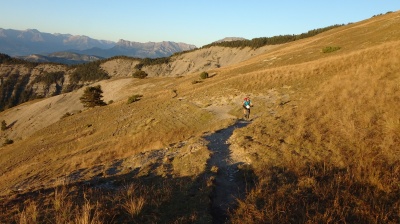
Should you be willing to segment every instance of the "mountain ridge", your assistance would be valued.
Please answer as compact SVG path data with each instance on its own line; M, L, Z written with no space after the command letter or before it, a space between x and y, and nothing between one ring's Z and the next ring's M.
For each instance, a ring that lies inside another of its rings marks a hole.
M195 49L196 45L181 43L177 43L170 41L144 43L122 40L122 39L117 42L105 40L94 39L84 35L80 35L62 34L58 33L54 34L42 32L36 29L18 30L0 28L0 52L13 56L26 56L36 54L47 56L51 53L65 51L102 57L106 58L121 55L144 58L167 57L177 52Z

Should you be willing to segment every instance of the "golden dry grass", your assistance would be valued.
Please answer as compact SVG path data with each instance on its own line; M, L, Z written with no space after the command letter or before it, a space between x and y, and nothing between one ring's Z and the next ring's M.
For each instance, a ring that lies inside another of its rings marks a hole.
M259 178L259 184L244 202L240 202L240 207L234 215L234 223L242 223L244 218L248 223L268 223L279 222L288 223L321 222L325 223L346 222L377 223L397 223L399 216L400 201L398 197L400 190L400 115L400 85L399 52L400 42L396 41L346 55L311 63L300 68L288 67L282 73L290 74L298 80L296 73L306 74L316 68L321 69L320 77L305 83L309 87L304 89L300 96L289 103L277 108L278 113L273 117L262 117L249 126L238 131L234 146L241 150L241 156L247 156ZM244 136L253 136L250 142ZM289 83L291 77L285 77Z
M123 220L154 222L168 220L169 223L206 223L211 221L207 210L211 185L204 175L211 171L205 170L210 154L202 137L207 133L216 131L235 122L230 116L241 117L240 103L243 95L250 95L255 106L251 113L254 119L250 125L236 130L230 139L232 155L248 163L240 168L254 171L256 186L231 214L232 223L397 223L400 217L400 101L400 16L399 11L332 30L314 37L275 47L271 51L234 65L208 72L216 75L197 84L191 82L198 79L198 73L179 78L154 78L141 80L133 84L147 88L130 87L132 94L143 94L142 100L131 104L121 100L107 106L90 109L66 118L37 132L31 137L1 148L0 169L0 200L12 208L2 208L2 217L12 214L11 220L26 220L44 216L38 207L53 203L52 214L64 220L65 215L57 213L62 203L71 204L72 209L68 218L86 220L88 212L100 212L99 217L91 215L96 220L106 219L115 222ZM84 200L81 184L95 180L106 183L115 182L114 188L101 191L89 202ZM68 185L69 196L61 190L44 193L42 197L33 193L59 185ZM326 46L339 46L340 50L330 53L321 53ZM121 186L132 186L142 189L129 194L130 187L121 192ZM72 204L72 197L81 203ZM137 181L142 185L129 185ZM21 206L21 200L26 202L26 206Z

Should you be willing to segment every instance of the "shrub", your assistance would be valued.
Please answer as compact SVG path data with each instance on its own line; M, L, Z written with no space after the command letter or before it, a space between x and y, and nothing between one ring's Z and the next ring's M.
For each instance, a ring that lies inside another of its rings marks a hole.
M335 46L328 46L322 49L323 54L324 53L330 53L338 50L342 48Z
M62 119L73 115L69 112L65 113L61 118Z
M173 89L172 91L174 95L173 98L177 97L178 95L178 93L176 89Z
M4 119L1 123L1 130L3 131L7 129L7 124L5 120Z
M128 98L128 104L135 102L140 100L143 95L135 94L136 95L132 95L132 96Z
M38 97L37 95L33 93L32 88L28 85L30 80L31 74L22 75L17 73L13 73L6 77L1 77L0 93L0 111L7 109L28 101L29 100L34 99Z
M207 72L203 72L200 74L200 78L203 79L207 79L209 76Z
M5 141L3 145L7 145L12 144L15 142L11 139L7 139L9 138L5 139Z
M135 78L138 78L143 79L147 77L148 75L145 71L139 70L135 72L135 74L134 72L132 76Z
M194 80L190 83L195 84L203 82L199 80Z

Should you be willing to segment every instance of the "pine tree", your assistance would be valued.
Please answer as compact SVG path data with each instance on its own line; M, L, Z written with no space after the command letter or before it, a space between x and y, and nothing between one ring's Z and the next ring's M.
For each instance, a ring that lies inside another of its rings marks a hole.
M104 97L102 95L103 92L100 85L92 87L87 87L84 92L84 93L80 99L81 103L85 106L83 107L88 107L103 106L107 104L100 98Z

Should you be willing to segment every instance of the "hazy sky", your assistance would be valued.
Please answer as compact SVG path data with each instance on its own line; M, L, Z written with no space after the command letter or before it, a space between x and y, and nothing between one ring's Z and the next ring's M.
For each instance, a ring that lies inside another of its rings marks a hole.
M88 36L97 39L116 41L120 39L139 42L154 42L167 41L182 42L195 45L199 47L225 37L242 37L250 39L258 37L268 37L279 35L303 33L313 29L320 28L336 24L346 24L350 22L357 22L388 11L400 11L400 0L332 0L328 1L320 0L210 0L72 0L0 0L0 28L21 30L34 29L48 33L57 33Z

